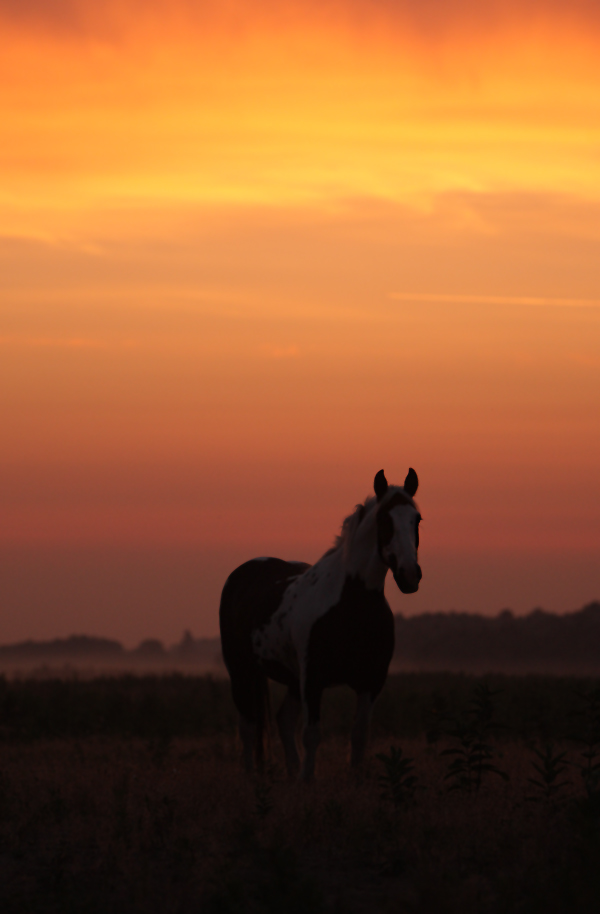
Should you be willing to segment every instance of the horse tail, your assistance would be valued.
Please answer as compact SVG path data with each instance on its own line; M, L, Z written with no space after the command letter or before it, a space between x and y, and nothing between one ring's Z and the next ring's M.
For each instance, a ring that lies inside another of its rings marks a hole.
M257 671L255 682L255 689L254 702L256 717L256 763L259 771L263 766L265 759L265 750L269 751L270 745L271 715L270 686L267 676L261 671Z

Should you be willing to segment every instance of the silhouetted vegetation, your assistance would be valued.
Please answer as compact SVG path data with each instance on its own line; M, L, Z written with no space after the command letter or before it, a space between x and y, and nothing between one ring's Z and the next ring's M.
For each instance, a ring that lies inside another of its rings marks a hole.
M0 676L0 733L4 739L36 739L102 736L134 738L165 738L234 733L237 717L230 698L228 682L207 677L187 677L181 674L140 676L129 675L89 679L66 678L46 679L8 679Z
M495 720L496 712L496 704L495 700L499 693L492 690L486 682L480 682L474 687L470 704L462 714L453 718L447 732L452 738L454 745L442 751L443 756L451 757L445 779L450 782L450 789L461 789L469 792L480 789L485 775L494 774L508 780L508 775L495 764L495 753L492 736L497 724Z
M424 670L442 669L478 673L493 671L512 673L536 673L600 675L600 603L594 601L577 612L557 615L538 609L525 616L516 616L507 609L495 617L461 613L425 614L413 617L396 616L396 648L395 663L401 668Z
M458 739L463 729L477 742L488 742L492 735L499 739L538 739L544 743L578 736L589 777L597 776L600 760L595 723L596 704L590 699L597 681L583 678L530 676L512 677L499 674L481 679L467 674L439 673L406 673L391 675L375 706L372 729L374 737L403 739L424 736L434 745L441 740ZM0 739L13 740L83 737L167 738L235 736L238 717L231 699L229 683L226 679L178 674L127 675L92 678L0 678ZM355 707L355 695L349 688L327 690L324 694L322 730L326 736L342 736L350 733ZM473 698L479 687L494 692L493 719L487 720L488 706L473 711ZM275 707L284 692L276 686L271 688Z
M598 789L598 680L499 676L481 678L459 674L433 673L392 675L377 705L368 763L358 774L348 768L348 739L354 700L349 690L330 690L324 703L323 740L316 782L308 787L287 779L279 745L274 739L263 777L243 776L228 682L184 675L73 679L0 680L0 892L3 912L98 914L102 912L249 914L361 914L372 911L453 914L502 914L507 911L595 913L600 885L600 793ZM456 747L464 751L461 771L456 768Z

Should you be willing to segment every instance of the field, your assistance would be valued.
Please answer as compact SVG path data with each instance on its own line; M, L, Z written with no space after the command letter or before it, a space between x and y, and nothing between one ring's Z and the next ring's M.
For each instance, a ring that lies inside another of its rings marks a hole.
M407 674L392 676L376 708L368 763L359 774L348 770L346 740L352 717L352 694L332 689L325 704L316 783L308 786L287 781L275 738L264 776L249 778L241 773L233 710L226 681L189 676L0 680L0 899L4 914L111 912L238 914L357 914L364 912L478 912L596 912L600 888L600 690L596 681L537 677L470 677L454 674Z

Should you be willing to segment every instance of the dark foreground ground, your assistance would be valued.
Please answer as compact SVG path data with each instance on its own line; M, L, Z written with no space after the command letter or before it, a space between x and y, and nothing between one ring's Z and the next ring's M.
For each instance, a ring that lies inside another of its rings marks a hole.
M340 690L331 693L324 712L324 732L316 783L306 786L287 781L276 743L263 777L242 777L227 683L181 676L71 681L1 682L0 693L0 903L2 912L99 912L197 912L201 914L360 914L367 912L575 912L596 914L600 889L600 694L597 681L502 677L475 678L446 674L393 676L378 705L369 760L361 774L350 773L342 732L350 727L352 696Z

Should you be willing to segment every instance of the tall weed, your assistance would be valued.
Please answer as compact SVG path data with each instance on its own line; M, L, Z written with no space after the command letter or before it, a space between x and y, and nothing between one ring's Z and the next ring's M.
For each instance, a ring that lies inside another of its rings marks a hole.
M499 693L490 689L486 682L476 684L472 693L470 706L464 715L454 720L447 732L459 744L442 751L441 755L451 759L445 777L450 783L450 790L479 791L485 775L494 774L508 781L508 774L494 763L495 751L491 741L492 732L500 726L495 722L496 709L495 698Z

